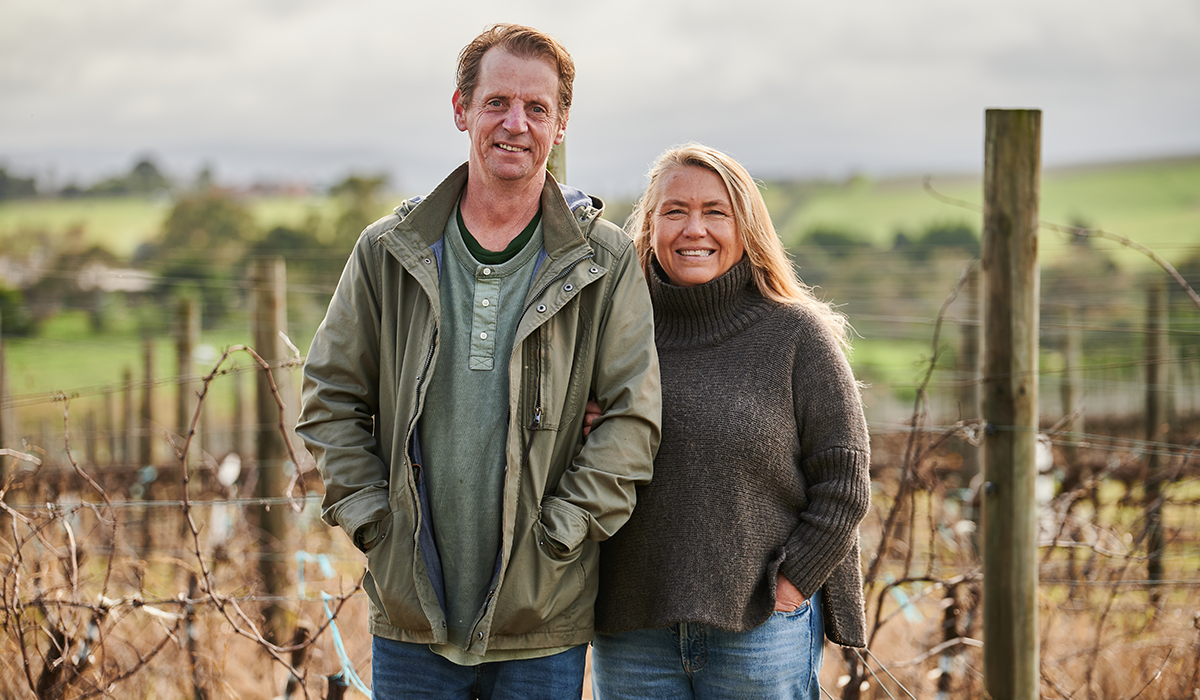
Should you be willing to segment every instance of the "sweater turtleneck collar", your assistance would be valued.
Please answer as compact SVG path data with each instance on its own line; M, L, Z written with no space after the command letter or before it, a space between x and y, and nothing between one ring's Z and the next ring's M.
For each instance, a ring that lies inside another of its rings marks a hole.
M649 284L656 320L656 343L661 346L706 344L714 344L746 328L760 318L773 304L757 290L748 258L745 257L720 277L703 284L685 287L671 284L657 260L653 261Z

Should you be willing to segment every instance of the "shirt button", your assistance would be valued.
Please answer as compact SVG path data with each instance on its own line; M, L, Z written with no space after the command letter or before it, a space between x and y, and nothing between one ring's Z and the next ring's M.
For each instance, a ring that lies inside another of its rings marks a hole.
M540 312L544 313L547 309L546 305L542 304L540 304L536 307L538 312Z
M573 290L574 289L574 285L569 283L564 286L564 291L569 292Z
M480 339L485 340L487 339L487 333L485 332L481 332L480 335Z
M598 268L596 267L591 267L590 269L590 273L593 274L599 273L598 272Z
M486 276L492 274L492 270L493 269L486 267L482 269L482 274Z
M483 299L481 303L482 307L486 307L490 306L490 300L486 299Z

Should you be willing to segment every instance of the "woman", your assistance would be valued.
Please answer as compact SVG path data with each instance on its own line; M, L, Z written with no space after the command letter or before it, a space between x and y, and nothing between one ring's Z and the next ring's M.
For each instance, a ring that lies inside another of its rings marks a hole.
M869 443L858 388L843 352L848 348L846 320L798 280L771 222L763 199L748 171L724 153L695 144L667 150L650 169L648 188L635 207L629 224L651 290L662 379L663 429L652 482L638 491L638 502L630 521L603 546L592 681L597 700L701 698L817 698L824 636L841 645L864 647L864 618L857 528L869 505Z

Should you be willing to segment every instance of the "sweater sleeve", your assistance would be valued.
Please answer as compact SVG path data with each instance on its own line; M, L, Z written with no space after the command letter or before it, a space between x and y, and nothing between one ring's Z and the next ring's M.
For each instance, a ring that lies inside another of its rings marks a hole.
M806 506L786 544L782 572L807 598L819 590L833 571L853 549L858 537L858 526L868 511L870 500L870 451L868 434L858 387L847 361L836 341L813 320L802 323L793 370L792 382L801 450L798 464L806 489Z

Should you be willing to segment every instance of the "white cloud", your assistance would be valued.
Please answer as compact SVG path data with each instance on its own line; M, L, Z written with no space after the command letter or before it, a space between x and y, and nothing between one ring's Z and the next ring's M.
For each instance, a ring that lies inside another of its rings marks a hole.
M590 188L635 189L650 158L672 143L700 139L735 153L755 171L777 175L976 168L980 160L984 108L996 105L1043 108L1045 159L1086 160L1200 150L1200 95L1193 72L1200 63L1200 7L1190 0L1012 0L1001 5L944 0L829 2L769 0L616 0L600 8L537 0L507 2L503 11L481 0L444 4L354 0L339 3L287 0L111 0L104 3L0 0L0 159L87 177L124 168L135 155L150 149L178 170L215 162L219 176L333 178L353 168L393 171L403 187L428 188L465 155L466 144L449 119L456 52L484 26L497 20L529 23L560 37L573 53L579 69L568 143L569 173Z

